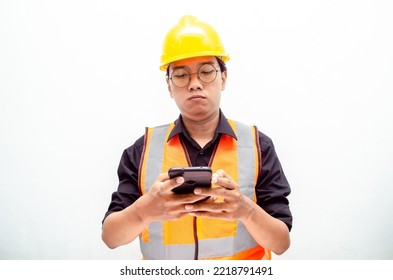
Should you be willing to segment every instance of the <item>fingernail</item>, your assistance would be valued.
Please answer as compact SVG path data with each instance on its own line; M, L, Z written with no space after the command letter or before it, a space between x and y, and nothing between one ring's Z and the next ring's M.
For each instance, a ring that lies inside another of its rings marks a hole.
M185 209L188 210L192 210L193 209L193 205L185 205Z
M194 194L201 194L202 193L202 189L200 188L195 188L194 190Z
M184 182L184 178L183 177L179 177L176 179L176 183L180 184Z

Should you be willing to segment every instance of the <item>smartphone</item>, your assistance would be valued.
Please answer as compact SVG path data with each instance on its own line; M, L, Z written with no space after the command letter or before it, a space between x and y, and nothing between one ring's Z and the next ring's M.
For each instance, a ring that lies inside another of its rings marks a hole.
M184 183L179 186L171 190L178 194L183 194L192 193L196 187L201 187L206 188L211 187L212 171L210 167L206 166L200 166L196 167L174 167L169 169L168 174L171 179L177 177L181 176L185 179Z

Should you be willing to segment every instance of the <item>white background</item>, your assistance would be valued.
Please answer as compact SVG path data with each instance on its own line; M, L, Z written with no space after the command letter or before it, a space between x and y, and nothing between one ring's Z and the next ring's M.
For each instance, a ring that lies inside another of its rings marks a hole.
M117 168L122 152L144 133L144 128L173 121L179 113L167 91L163 72L158 70L162 41L167 31L185 14L192 14L214 26L221 36L230 55L227 87L223 94L222 109L227 117L255 125L272 138L292 189L290 201L294 218L291 247L285 254L273 259L393 259L393 185L393 122L392 105L393 83L393 1L356 1L248 1L151 1L95 1L91 0L55 1L0 0L0 259L140 259L139 241L113 250L108 249L101 240L101 221L109 205L111 194L117 187Z

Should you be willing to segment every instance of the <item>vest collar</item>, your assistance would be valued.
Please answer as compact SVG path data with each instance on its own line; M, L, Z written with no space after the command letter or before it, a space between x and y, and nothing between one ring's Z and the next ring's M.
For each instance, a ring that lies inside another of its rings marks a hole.
M229 123L227 118L224 115L220 109L220 119L217 127L215 133L215 138L220 134L226 134L232 137L237 140L237 137L235 133ZM183 133L184 135L189 136L189 134L184 125L182 120L182 116L180 115L178 119L174 122L175 124L174 128L173 129L169 135L167 141L168 141L174 137L175 135Z

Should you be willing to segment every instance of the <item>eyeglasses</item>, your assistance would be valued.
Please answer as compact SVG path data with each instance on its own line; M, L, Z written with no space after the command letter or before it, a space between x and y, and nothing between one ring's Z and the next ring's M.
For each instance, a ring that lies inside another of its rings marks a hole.
M196 73L190 73L186 70L183 68L178 68L173 71L170 77L174 85L181 88L181 87L185 87L190 84L192 74L197 74L198 79L202 82L205 83L209 83L213 82L216 78L217 76L217 72L221 70L217 70L212 64L202 64Z

